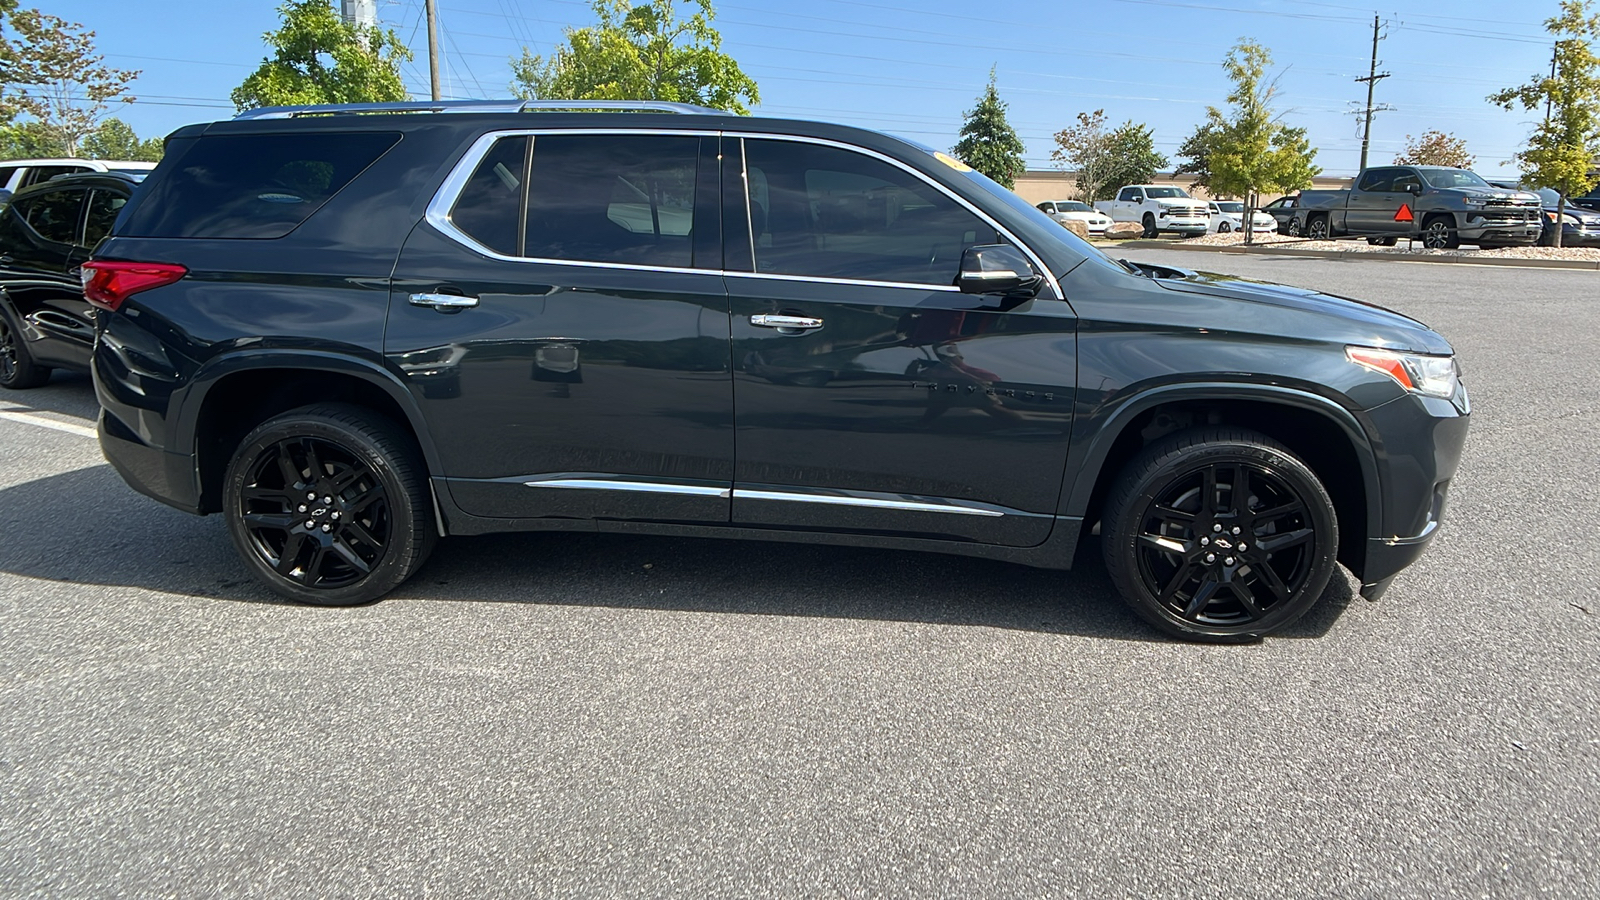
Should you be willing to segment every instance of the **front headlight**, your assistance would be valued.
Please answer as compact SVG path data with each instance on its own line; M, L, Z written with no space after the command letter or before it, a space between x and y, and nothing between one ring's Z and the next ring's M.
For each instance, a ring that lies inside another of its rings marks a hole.
M1466 206L1473 207L1485 207L1490 201L1484 198L1472 197L1466 197L1463 202Z
M1436 356L1357 346L1347 346L1346 354L1349 361L1388 375L1407 390L1429 396L1449 399L1454 393L1460 372L1454 356Z

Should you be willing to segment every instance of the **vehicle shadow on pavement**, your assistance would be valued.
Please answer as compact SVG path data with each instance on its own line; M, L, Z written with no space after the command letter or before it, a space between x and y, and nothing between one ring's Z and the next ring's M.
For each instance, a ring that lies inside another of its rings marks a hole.
M396 600L494 602L895 621L961 626L968 625L1125 640L1166 640L1129 611L1117 596L1102 565L1096 537L1085 540L1072 572L1041 570L1008 563L927 553L767 542L581 533L524 533L442 540L428 564L390 596ZM0 572L60 582L120 586L238 602L287 603L252 580L236 556L220 516L196 518L135 494L108 465L76 470L0 489ZM1349 581L1341 572L1309 615L1280 636L1306 638L1326 634L1353 599Z

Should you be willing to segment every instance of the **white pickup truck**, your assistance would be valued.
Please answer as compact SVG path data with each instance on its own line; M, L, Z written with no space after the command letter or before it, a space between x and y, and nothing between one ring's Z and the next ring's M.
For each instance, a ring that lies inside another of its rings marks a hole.
M1209 210L1206 203L1193 199L1182 188L1164 185L1128 185L1119 190L1114 200L1097 202L1094 207L1109 216L1116 222L1128 222L1142 224L1145 237L1154 237L1163 232L1172 232L1187 235L1201 235L1207 232L1210 222Z

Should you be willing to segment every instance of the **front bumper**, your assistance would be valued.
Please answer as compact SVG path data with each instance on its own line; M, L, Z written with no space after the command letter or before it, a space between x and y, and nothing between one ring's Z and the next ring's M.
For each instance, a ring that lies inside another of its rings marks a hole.
M1156 217L1156 226L1158 231L1188 234L1205 234L1209 229L1209 218L1180 218Z
M1460 240L1470 243L1486 241L1510 244L1533 244L1537 242L1543 229L1542 217L1537 217L1531 214L1494 211L1482 212L1472 211L1463 215L1459 233Z
M1458 467L1469 425L1470 405L1465 384L1458 384L1456 395L1448 400L1409 394L1367 411L1378 461L1381 501L1377 534L1369 532L1360 574L1363 595L1376 600L1396 574L1417 560L1436 536L1445 511L1451 481Z

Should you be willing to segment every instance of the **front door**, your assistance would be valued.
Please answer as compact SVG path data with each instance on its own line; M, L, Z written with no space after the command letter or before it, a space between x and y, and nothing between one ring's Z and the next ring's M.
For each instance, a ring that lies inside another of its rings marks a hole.
M1413 228L1411 222L1396 222L1396 216L1402 204L1413 200L1413 195L1404 189L1404 184L1396 185L1397 180L1404 182L1410 170L1398 168L1368 169L1350 193L1348 208L1348 231L1360 235L1384 235L1410 232ZM1410 181L1415 183L1415 176L1411 174Z
M742 173L738 145L729 141L724 184L749 184L748 208L734 190L723 220L753 229L727 228L737 436L733 521L743 526L854 531L1021 546L1037 545L1049 536L1065 466L1075 381L1075 317L1066 302L1046 295L1024 302L960 293L953 286L964 247L1000 241L994 226L919 176L865 153L817 143L744 138Z
M727 523L734 449L726 292L721 274L715 137L520 133L485 137L461 164L472 173L455 195L442 195L409 238L396 267L384 356L406 378L441 455L450 496L468 514L498 517L604 518Z

